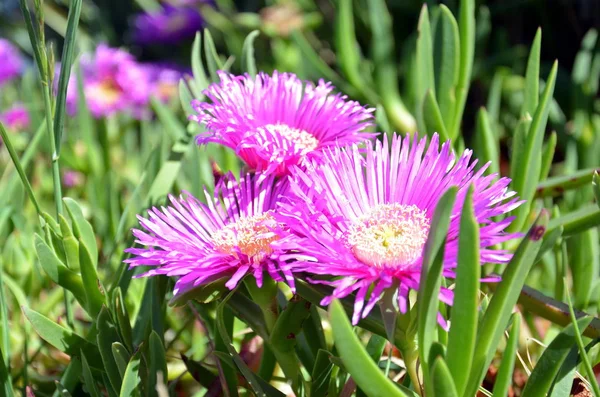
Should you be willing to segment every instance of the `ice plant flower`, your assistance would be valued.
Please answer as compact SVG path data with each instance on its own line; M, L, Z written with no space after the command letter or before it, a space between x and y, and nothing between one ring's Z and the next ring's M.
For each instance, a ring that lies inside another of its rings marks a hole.
M0 86L20 75L24 66L23 59L16 48L7 40L0 38Z
M348 101L346 96L332 93L334 86L321 80L315 85L309 82L302 82L295 74L274 72L272 76L260 72L255 78L248 75L238 76L219 71L220 82L212 84L204 93L211 102L194 101L192 105L198 113L191 118L206 125L209 135L198 135L197 140L198 144L213 142L233 148L251 169L269 174L286 175L290 166L296 165L303 166L309 161L319 158L325 149L337 145L346 145L360 142L376 134L363 132L364 128L372 124L372 109L365 108L356 101Z
M9 129L16 131L23 131L28 129L30 125L30 119L28 110L22 105L18 104L4 112L0 114L0 121Z
M136 43L141 45L162 44L176 44L183 40L193 37L203 26L203 19L200 13L197 9L190 6L185 6L179 7L166 4L156 11L142 13L137 15L134 20L133 26L134 30L133 35L133 39Z
M228 277L225 286L232 290L246 274L251 274L256 280L258 287L262 286L263 272L267 272L273 279L281 281L273 255L270 243L279 238L279 226L274 217L278 199L287 190L287 182L271 177L261 178L257 175L244 175L238 183L230 172L216 187L213 198L206 193L207 205L190 195L178 197L170 196L170 206L150 209L147 218L137 217L145 231L133 229L136 242L144 247L126 249L133 257L125 261L132 266L148 266L152 268L141 276L164 275L178 277L173 294L177 296L197 286Z
M439 199L450 186L457 186L459 190L451 218L445 249L443 275L450 278L455 277L460 215L465 196L469 186L474 185L473 199L476 217L481 226L481 263L505 263L511 259L511 252L491 248L497 244L519 236L504 231L513 218L497 221L492 219L517 207L520 203L513 192L508 190L509 178L501 178L494 183L495 175L483 175L487 165L475 171L477 161L472 159L472 152L467 150L456 160L449 141L440 146L437 134L433 136L426 151L427 139L393 136L390 146L386 136L382 142L368 143L365 159L356 144L344 150L339 148L324 153L321 163L304 171L297 168L292 171L289 201L283 200L277 217L278 221L286 223L291 233L272 244L287 272L307 275L309 282L324 284L334 287L332 295L323 299L322 304L327 306L333 298L342 298L356 292L353 319L354 324L368 315L387 289L397 287L398 307L403 313L407 310L409 290L419 290L423 249L430 230L431 220ZM453 296L449 289L442 288L439 299L448 304L452 304ZM438 320L445 326L442 316Z
M126 112L138 118L147 105L150 95L151 86L148 75L142 66L136 62L132 55L123 50L100 44L93 55L87 54L83 57L81 62L83 83L86 102L92 115L97 118L108 116L120 112ZM69 85L67 100L70 112L75 112L77 97L77 84L75 78Z

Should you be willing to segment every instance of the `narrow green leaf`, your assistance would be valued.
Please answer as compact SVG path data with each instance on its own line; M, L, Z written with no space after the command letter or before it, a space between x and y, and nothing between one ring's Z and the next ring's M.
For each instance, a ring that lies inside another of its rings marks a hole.
M459 135L460 127L462 122L463 114L469 89L475 49L475 32L476 28L475 13L475 0L460 0L459 20L460 52L460 63L458 83L456 87L456 106L453 119L453 127L448 132L452 140L456 139Z
M342 361L346 370L352 377L358 386L369 396L384 396L388 397L401 396L405 396L388 377L383 374L377 365L373 362L357 337L354 333L352 327L342 306L337 299L334 299L329 307L329 314L335 346L339 353Z
M79 239L79 260L86 299L87 304L86 309L92 318L94 318L99 314L102 306L107 303L103 292L104 288L100 280L92 259L83 239Z
M101 397L101 394L98 388L94 379L89 365L87 359L81 351L82 367L82 372L84 383L87 393L91 395L91 397Z
M524 100L521 112L522 117L525 113L534 114L537 108L539 99L539 80L541 41L542 32L540 27L538 29L531 48L528 60L525 78Z
M600 177L597 170L596 172L595 170L593 177L592 182L594 194L596 202L596 203L600 208Z
M4 354L0 348L0 382L1 386L0 390L2 394L8 397L14 396L14 392L12 386L12 379L9 371L5 364Z
M218 376L206 368L199 362L189 359L186 355L182 354L181 355L182 360L187 370L192 377L199 383L207 389L209 389L213 383L218 380Z
M432 218L430 231L423 250L423 258L420 279L420 287L417 298L418 312L418 345L425 378L426 390L430 390L429 365L427 358L436 333L438 311L439 293L441 284L443 261L444 245L450 221L450 216L452 212L458 189L454 186L448 189L439 200Z
M197 114L191 105L194 98L186 81L186 79L181 79L179 83L178 90L180 102L186 116L188 117L192 115Z
M152 108L156 114L160 122L164 127L166 133L168 134L172 141L177 141L186 138L186 128L177 118L173 111L171 110L164 104L159 100L159 99L152 97L150 103L151 101Z
M549 233L560 227L563 227L563 236L566 237L575 235L583 232L593 227L600 225L600 211L597 206L592 204L590 205L584 206L574 211L553 219L550 222L548 228Z
M210 83L207 76L205 69L202 63L201 49L202 47L202 36L200 32L197 32L193 43L191 59L192 71L194 79L190 83L190 87L194 96L197 100L201 100L205 97L201 92L206 89Z
M178 175L182 165L182 161L192 141L188 135L186 138L175 142L171 148L167 159L162 165L158 173L152 182L145 201L148 205L157 203L165 198L172 188Z
M450 369L442 357L438 357L433 363L431 376L433 385L433 397L458 397L459 395L456 389Z
M74 0L70 2L66 33L63 47L63 51L61 61L61 66L55 107L54 120L54 133L56 153L60 154L65 115L66 115L66 102L67 92L72 66L73 65L77 31L82 7L82 0Z
M518 347L521 319L520 315L517 313L512 314L512 325L508 341L502 355L502 361L494 382L493 397L506 397L513 382L513 374L514 366L518 352Z
M223 65L217 53L213 39L211 34L209 30L205 28L204 31L204 44L205 56L208 68L212 81L217 81L218 79L217 71L224 69Z
M455 91L458 80L460 64L460 43L458 25L451 11L444 5L440 3L439 10L439 18L435 27L433 38L433 52L435 84L437 97L442 118L444 120L446 129L451 127L454 114L456 96Z
M256 62L254 52L254 41L256 37L260 34L260 31L254 30L247 35L244 41L241 58L242 64L242 69L246 72L251 76L256 76L257 72Z
M98 352L95 346L74 332L63 327L37 312L26 307L22 307L22 311L40 337L59 350L71 356L76 356L81 350L89 357L93 358L97 364L100 365ZM98 366L94 368L101 368Z
M353 13L352 0L340 0L337 6L336 23L335 29L336 49L338 63L346 78L351 84L360 90L364 87L364 82L360 70L361 55L356 42L356 36Z
M142 346L140 346L131 359L127 365L119 395L121 397L127 397L135 395L139 395L139 386L141 382L140 373L139 375L141 352L142 354Z
M155 390L158 380L158 373L162 374L163 379L168 380L168 369L165 348L159 335L154 331L152 331L149 340L149 353L150 357L149 372L149 384L151 389Z
M293 350L296 344L296 337L302 330L303 323L309 317L311 304L296 294L288 303L284 310L280 314L271 334L270 341L272 346L279 350L288 352Z
M4 367L7 372L6 376L0 374L0 379L3 383L8 378L10 382L10 358L11 354L10 345L10 337L9 312L9 302L6 298L4 280L4 269L2 259L0 256L0 315L1 319L0 326L0 358ZM1 356L3 351L5 356ZM0 371L2 371L1 367Z
M62 199L67 208L67 210L72 221L72 226L75 237L83 241L84 244L88 250L95 268L97 267L98 251L95 234L91 225L85 218L81 209L81 208L77 202L70 198L66 197Z
M10 139L6 130L0 121L0 135L4 144L7 149L15 167L20 178L28 194L30 199L34 205L40 217L42 213L32 188L30 183L26 175L23 167L16 152L13 147Z
M122 380L121 375L118 369L112 353L112 343L119 340L116 328L111 322L110 315L106 307L102 307L102 308L96 322L98 330L97 339L97 344L100 352L102 365L109 379L110 383L107 387L111 386L115 392L121 390L121 386Z
M597 228L591 228L580 234L569 239L568 243L570 258L569 265L571 270L573 281L573 293L575 306L580 309L587 308L591 300L596 301L597 297L592 295L594 289L598 281L598 275L600 272L600 259L599 234Z
M114 311L116 314L117 325L125 345L129 350L129 351L133 351L133 340L131 324L129 314L126 307L120 287L118 287L113 291Z
M471 368L477 332L478 314L479 280L481 276L480 251L480 240L479 225L476 218L473 205L473 186L471 184L464 202L460 222L458 261L456 272L456 285L454 291L454 300L451 313L451 324L447 349L447 363L454 380L458 394L463 395Z
M426 131L430 137L436 132L440 135L440 139L443 143L449 139L448 135L440 109L434 96L433 91L427 90L423 104L423 114Z
M59 220L62 237L62 244L64 249L66 261L67 266L72 269L76 271L80 269L79 262L79 244L77 240L74 236L71 230L68 222L63 215L59 214Z
M55 381L56 389L56 391L59 396L66 397L71 397L71 395L65 386L62 385L59 381Z
M500 175L499 166L500 160L498 144L498 140L492 129L486 109L482 107L479 110L477 117L476 140L476 146L478 150L478 159L484 164L489 162L490 163L486 173L489 174L495 174Z
M477 337L471 373L465 391L465 395L475 395L483 379L507 324L513 308L516 303L525 280L541 246L543 236L548 224L548 212L543 210L517 249L512 259L506 268L502 276L502 280L498 286L481 321Z
M554 339L544 351L533 370L521 395L536 397L545 397L549 391L562 364L566 358L572 346L576 343L575 336L575 329L574 324L570 324L559 334ZM580 329L585 329L592 320L592 317L583 317L576 322Z
M431 90L433 97L435 97L435 82L433 57L432 40L429 16L427 5L424 4L420 13L418 25L418 35L416 47L416 90L415 94L417 106L417 120L418 128L422 131L426 129L424 125L424 114L422 114L421 105L424 102L427 91Z
M310 396L325 396L327 393L334 365L331 362L329 358L332 354L327 351L322 349L318 351L318 352L311 375L312 381L311 383Z
M568 175L564 175L550 178L541 181L537 186L535 197L553 197L562 195L565 191L579 188L589 184L593 180L594 174L598 172L598 168L591 168L577 171Z
M130 357L128 353L126 348L122 344L118 342L114 342L111 347L113 358L115 362L121 376L122 377L124 376Z
M545 182L549 175L554 157L557 141L557 135L555 131L553 131L550 136L547 142L544 144L542 156L542 165L540 173L540 181Z

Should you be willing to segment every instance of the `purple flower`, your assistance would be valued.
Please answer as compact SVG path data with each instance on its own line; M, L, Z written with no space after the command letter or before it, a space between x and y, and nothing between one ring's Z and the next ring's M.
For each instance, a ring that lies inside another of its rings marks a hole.
M81 62L84 90L87 105L94 117L99 118L111 115L120 112L127 112L136 117L140 118L148 104L151 86L148 75L130 54L120 49L110 48L102 43L97 47L93 57L89 55L83 57ZM69 85L69 91L67 95L67 101L70 111L74 112L77 100L77 87L76 80L74 79Z
M151 85L150 92L151 96L158 98L162 103L167 103L179 95L179 83L184 75L184 71L177 67L159 64L145 64L143 66L148 76Z
M152 12L139 14L135 17L133 39L136 43L141 45L158 44L176 44L183 40L193 37L203 26L203 20L201 14L197 9L190 7L177 7L169 5L163 5L160 10Z
M153 266L144 276L163 275L178 277L174 291L175 296L181 294L197 286L227 277L226 287L233 289L247 273L256 278L258 286L262 285L263 270L275 280L283 280L278 273L270 243L278 238L278 225L274 217L278 197L286 191L288 185L283 181L277 181L272 177L261 178L257 175L241 177L238 183L231 173L215 188L214 198L205 193L208 204L204 204L190 195L178 198L170 196L171 206L149 209L148 219L137 217L145 231L134 229L133 233L137 242L145 248L130 248L125 251L134 255L125 262L133 266Z
M438 136L434 135L426 151L427 140L393 135L391 149L385 136L384 143L368 144L364 158L357 145L324 153L321 163L304 171L296 168L290 181L290 197L296 197L283 201L276 220L289 226L290 234L273 243L273 248L281 253L279 259L287 272L307 274L310 282L334 286L333 295L323 299L322 304L327 306L333 298L342 298L356 292L353 323L367 316L388 288L398 288L398 306L402 312L406 312L409 290L419 290L423 248L428 236L431 219L439 199L450 186L457 186L459 190L451 218L445 249L443 276L455 277L458 243L460 214L468 187L474 185L473 201L476 217L481 226L481 263L507 263L511 257L511 252L492 248L497 244L520 236L504 232L512 218L496 221L494 217L505 214L521 204L508 189L509 178L502 178L494 182L495 175L484 176L485 166L475 172L476 160L471 160L472 152L468 149L456 160L449 141L439 146ZM442 288L439 299L450 305L454 296L448 288ZM440 323L445 326L445 321L439 316Z
M28 129L30 125L30 119L28 110L22 105L18 104L0 114L0 121L9 129L16 131L23 131Z
M198 145L213 142L222 144L235 150L251 169L269 174L286 175L290 166L297 165L304 166L308 161L320 158L327 147L357 143L374 136L375 134L363 132L364 128L372 124L372 109L368 109L340 94L332 94L334 86L321 80L316 86L309 82L303 83L295 74L274 72L272 77L262 72L255 78L248 75L236 76L220 71L220 83L213 84L204 92L212 103L195 101L191 104L199 114L191 118L205 124L211 133L197 136Z
M20 75L24 66L23 60L17 49L7 40L0 38L0 86Z
M69 169L68 169L64 171L63 178L63 182L65 187L70 188L76 187L81 185L83 183L84 175L80 172Z

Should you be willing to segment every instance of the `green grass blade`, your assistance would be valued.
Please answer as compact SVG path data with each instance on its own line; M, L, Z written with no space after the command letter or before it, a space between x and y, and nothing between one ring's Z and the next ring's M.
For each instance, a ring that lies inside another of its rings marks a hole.
M575 235L583 232L593 227L600 225L600 211L595 204L584 206L574 211L551 220L548 227L549 232L550 232L562 226L563 228L563 236L566 237Z
M436 132L438 133L442 142L446 141L449 139L445 124L439 107L432 90L428 90L424 99L422 112L426 131L430 137Z
M353 331L352 327L342 306L336 298L330 303L329 313L333 336L336 348L339 353L345 368L352 377L356 383L367 395L372 396L400 397L405 396L388 377L386 377L376 364L372 361L367 352Z
M444 246L452 212L458 189L454 185L444 193L438 202L431 222L431 226L427 240L423 249L423 256L420 280L420 286L417 297L418 313L418 346L425 379L426 390L430 391L430 364L428 359L436 331L438 311L438 299L442 276Z
M512 315L512 326L507 344L502 355L502 361L494 382L493 395L495 397L506 397L512 384L514 366L518 352L518 347L521 319L520 314L516 313Z
M446 129L451 128L454 114L455 104L455 89L458 82L460 63L460 46L459 31L457 22L450 10L442 3L439 7L439 18L437 22L433 36L433 52L435 84L435 90L442 118L444 120Z
M5 356L0 355L0 359L5 368L9 371L7 375L10 381L10 358L11 354L10 345L10 331L11 329L9 323L9 310L8 305L9 303L6 299L5 287L3 278L4 270L2 259L0 256L0 315L1 319L0 328L1 333L0 337L0 351L2 351Z
M86 297L86 310L93 319L99 314L102 307L106 302L104 291L105 291L99 279L97 271L88 249L82 238L79 241L79 260L83 284Z
M580 234L571 238L568 243L570 258L569 265L571 270L573 281L573 285L574 303L577 308L586 308L592 302L597 301L597 296L593 292L597 284L600 271L600 257L599 234L597 228L592 228Z
M139 395L139 386L141 382L140 373L139 375L140 367L140 362L142 350L142 346L140 346L127 365L119 395L121 397L128 397L132 396Z
M254 52L254 42L256 38L260 33L257 29L248 34L243 44L241 60L242 62L242 69L246 72L251 76L255 76L258 72Z
M14 392L12 386L12 379L9 371L5 363L4 354L0 348L0 390L2 394L8 397L14 396Z
M218 54L211 34L208 29L204 29L204 48L207 65L212 81L217 81L218 79L217 70L224 70L223 64L220 59Z
M477 339L471 373L465 391L465 395L475 395L492 359L510 316L514 306L517 302L521 290L524 284L525 280L541 246L544 233L548 224L548 212L543 210L517 249L512 259L506 268L502 276L502 280L498 286L492 298L480 324Z
M77 31L82 7L82 0L72 0L70 3L67 23L67 27L61 61L61 67L58 85L54 117L54 128L56 153L60 155L62 136L66 111L66 104L67 90L70 79L71 70L73 65Z
M545 397L549 391L563 363L572 347L576 342L575 332L576 328L575 324L570 324L559 334L553 340L544 351L533 370L521 395L535 397ZM577 320L577 325L578 329L585 329L592 320L592 317L585 317Z
M500 160L498 144L499 146L498 140L492 129L486 108L480 108L477 116L476 133L476 138L475 138L478 156L479 160L484 164L490 162L486 172L488 174L495 174L500 175L499 166Z
M39 216L42 216L41 210L34 193L31 185L25 173L24 169L14 148L9 137L7 132L2 123L0 123L0 135L7 149L15 167L22 182L27 192L30 199L34 205Z
M121 375L117 367L112 351L112 343L119 340L118 334L115 326L111 323L110 315L107 308L103 307L96 321L98 332L96 337L98 349L100 353L100 361L109 380L109 384L106 385L107 388L112 388L114 392L121 390L121 386L122 380Z
M94 379L89 365L87 359L81 351L82 367L82 374L85 386L88 393L93 397L101 397L101 394L98 388Z
M541 28L538 28L532 45L528 60L525 78L524 100L521 112L521 117L527 113L533 115L537 109L539 98L539 82L541 41L542 35Z
M470 186L464 202L460 222L459 246L458 255L458 264L456 270L456 285L454 291L454 300L451 313L451 325L448 338L447 353L447 363L453 378L458 393L462 395L467 383L472 363L478 324L478 310L479 280L481 276L480 251L480 240L479 225L475 216L473 204L473 186Z
M427 91L430 90L435 98L435 81L434 72L433 49L432 39L428 7L424 4L420 13L418 25L418 35L416 47L416 77L417 75L415 98L417 106L416 110L418 127L420 131L425 131L424 116L421 109L421 105L424 101Z
M355 87L359 90L363 90L364 82L360 72L361 54L359 53L354 23L352 0L340 0L337 6L335 33L336 52L338 57L338 64L347 80Z
M433 385L433 391L432 395L435 397L458 397L459 395L455 386L452 375L448 366L442 357L438 357L433 363L431 376Z
M186 137L186 127L179 121L177 117L172 110L171 110L159 100L156 98L151 98L151 105L159 120L164 127L166 132L173 142L177 141Z
M544 144L542 156L542 165L540 173L540 181L546 181L550 173L551 168L557 143L557 135L555 131L553 131L550 136L547 142Z
M459 18L460 54L460 65L458 83L456 87L456 106L454 114L452 128L448 131L452 140L456 139L459 135L460 127L462 122L463 114L469 89L475 49L475 29L476 25L475 16L475 0L460 0Z
M203 65L201 52L202 44L202 36L200 32L197 32L193 43L191 59L192 71L194 79L190 83L190 87L196 99L201 100L205 97L201 92L206 89L210 83Z
M168 378L168 369L165 348L163 342L158 334L154 331L152 331L149 340L149 353L150 358L149 369L149 384L151 389L155 390L158 380L158 373L160 372L165 382Z
M544 197L553 197L562 195L565 191L579 188L589 184L589 183L593 181L594 175L599 169L597 168L591 168L577 171L568 175L563 175L542 180L537 186L535 198Z

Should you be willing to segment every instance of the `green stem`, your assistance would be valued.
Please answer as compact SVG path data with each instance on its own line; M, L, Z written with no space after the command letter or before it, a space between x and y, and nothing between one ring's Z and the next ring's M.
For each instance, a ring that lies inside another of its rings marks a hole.
M413 389L422 397L424 392L419 379L418 370L417 362L418 364L418 349L415 343L406 344L406 340L400 341L396 340L395 344L400 351L405 364L406 370L410 378L413 385Z

